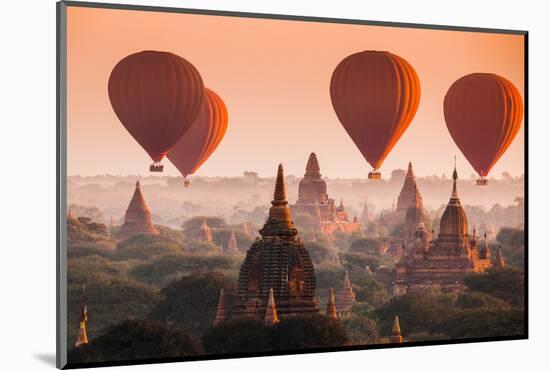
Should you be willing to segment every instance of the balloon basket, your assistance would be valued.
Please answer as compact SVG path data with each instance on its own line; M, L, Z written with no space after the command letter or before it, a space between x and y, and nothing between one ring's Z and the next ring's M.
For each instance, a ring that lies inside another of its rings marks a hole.
M161 164L151 164L150 167L150 172L163 172L163 165Z
M480 186L484 186L488 185L488 179L481 177L476 180L476 185Z
M187 179L185 179L184 182L184 187L187 188L190 186L191 181Z
M373 180L380 180L381 178L381 173L375 170L368 173L368 179Z

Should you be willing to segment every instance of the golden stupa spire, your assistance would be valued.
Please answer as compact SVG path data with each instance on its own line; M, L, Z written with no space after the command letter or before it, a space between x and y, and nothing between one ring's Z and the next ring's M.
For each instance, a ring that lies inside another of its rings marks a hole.
M333 288L330 288L329 293L329 298L327 306L326 315L328 318L337 320L338 318L335 301L334 292Z
M268 301L267 302L266 311L264 317L264 324L268 326L271 326L276 324L280 322L278 316L274 297L274 293L272 288L270 288Z
M279 164L278 169L275 187L274 194L274 198L272 202L272 206L283 206L287 205L286 195L286 191L284 179L284 173L282 164Z
M392 329L392 334L390 337L390 342L393 343L401 343L403 342L403 338L401 334L401 332L399 320L398 316L396 315L394 319L394 321Z
M274 196L271 207L269 211L269 215L264 227L260 230L260 234L264 237L270 236L285 237L292 237L296 235L297 231L292 222L290 212L286 198L286 194L283 167L280 163L278 169L274 192Z
M88 340L86 327L87 319L88 319L87 312L87 305L83 305L81 309L80 321L79 328L79 332L78 337L75 343L75 347L78 347L84 344L88 344Z
M452 177L453 179L453 188L451 196L451 199L458 199L457 185L457 181L458 177L456 167L456 155L454 158L454 169Z

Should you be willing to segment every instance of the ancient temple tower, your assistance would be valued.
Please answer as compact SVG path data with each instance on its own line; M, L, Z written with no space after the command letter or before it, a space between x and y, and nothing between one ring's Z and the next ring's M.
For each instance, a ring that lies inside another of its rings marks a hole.
M212 235L211 230L207 223L206 217L204 217L200 228L197 233L197 240L207 242L211 242L212 240Z
M234 254L239 253L239 248L238 250L237 242L234 231L232 231L230 237L228 241L227 246L226 252L229 254Z
M160 233L156 230L151 221L150 214L150 210L145 200L140 187L140 181L136 182L135 190L126 212L125 216L125 220L118 233L117 239L123 240L138 234L157 235Z
M396 211L405 214L410 207L416 208L423 209L423 205L422 198L416 184L416 178L413 172L412 163L409 161L408 168L401 192L398 197Z
M226 320L227 320L227 309L225 301L224 292L224 288L220 289L220 293L218 302L217 307L215 319L214 318L213 326L217 326L218 325Z
M421 199L419 202L418 197L420 196L415 183L414 186L414 190L412 193L411 204L413 205L409 207L406 213L405 219L404 232L404 242L407 253L413 249L416 238L417 229L420 224L424 225L424 211L421 205Z
M401 333L400 325L398 316L396 314L394 321L394 323L392 329L392 334L390 337L390 343L403 343L403 337Z
M263 321L266 326L271 326L276 324L280 322L279 318L278 317L277 310L274 297L274 292L272 288L270 288L269 295L269 296L266 307Z
M432 241L429 237L423 223L419 223L416 234L415 248L408 253L404 253L401 259L395 266L395 278L393 284L394 294L403 294L410 290L429 289L441 289L445 291L460 291L465 288L463 278L468 273L483 271L491 266L491 261L478 251L476 238L472 239L468 234L468 220L457 191L457 182L458 176L455 168L453 172L453 186L450 199L440 221L440 230L437 239Z
M499 271L500 270L504 269L505 265L505 262L502 253L502 249L500 245L497 250L496 259L496 267Z
M337 320L338 318L338 313L336 307L335 301L334 292L333 288L330 288L329 295L329 299L327 304L326 315L329 318Z
M254 242L248 251L239 273L238 290L239 298L233 312L235 317L242 316L262 318L269 297L269 293L272 289L280 318L290 315L314 313L319 313L318 305L315 297L316 281L314 268L308 253L303 243L297 236L298 232L291 218L290 211L287 205L285 185L282 165L279 165L275 187L274 196L266 223L259 232L261 237Z
M290 206L292 213L296 215L299 213L311 215L318 220L321 232L326 235L330 235L336 231L346 232L349 233L360 229L360 224L349 222L348 216L342 201L336 207L334 199L329 197L327 193L327 184L322 178L320 171L320 167L315 153L311 153L308 160L304 177L299 183L298 196L296 203Z
M87 306L83 305L81 310L79 332L77 339L75 343L75 347L78 347L84 344L88 344L88 340L86 328L88 316L87 315Z
M244 223L243 226L243 230L242 230L245 237L248 238L250 237L250 232L248 226L248 224Z
M336 308L339 313L343 313L351 311L352 306L356 302L356 298L350 281L348 271L346 270L344 278L343 287L338 293L336 301Z
M361 216L361 222L366 225L372 221L372 215L369 209L367 202L365 202L363 210Z

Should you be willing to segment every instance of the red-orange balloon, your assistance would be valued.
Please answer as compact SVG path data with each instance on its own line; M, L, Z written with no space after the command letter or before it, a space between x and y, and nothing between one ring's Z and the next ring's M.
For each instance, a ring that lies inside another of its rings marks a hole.
M204 93L204 87L202 79L198 71L191 63L179 56L168 52L152 51L143 51L127 56L116 64L111 73L108 84L109 98L114 111L121 122L138 143L143 147L155 162L159 162L167 152L183 135L190 128L200 109Z
M520 93L512 83L503 77L490 73L474 73L462 77L453 83L446 94L444 101L444 114L447 127L454 141L467 159L480 176L487 176L490 170L510 145L520 129L523 116L523 105Z
M420 97L420 82L414 69L406 60L392 53L376 51L363 51L349 56L342 60L333 72L330 88L331 99L335 111L341 123L364 157L374 169L378 169L386 157L410 124L418 108Z
M191 127L167 154L168 159L172 162L182 175L186 177L196 172L212 154L220 143L224 136L227 129L228 117L228 112L224 103L220 97L210 89L205 88L205 95L201 109L197 117Z

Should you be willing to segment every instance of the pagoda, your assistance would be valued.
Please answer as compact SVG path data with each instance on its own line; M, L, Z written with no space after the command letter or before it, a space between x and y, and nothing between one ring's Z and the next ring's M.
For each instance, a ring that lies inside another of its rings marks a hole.
M457 192L457 177L456 167L453 173L453 188L449 202L441 218L439 234L437 240L432 240L422 222L418 223L413 249L405 249L400 261L395 265L395 278L393 284L394 294L402 294L411 291L436 288L445 291L461 291L465 288L463 278L468 273L484 271L493 264L483 251L478 248L476 235L472 238L468 234L468 221Z
M403 243L407 251L411 251L414 247L415 240L419 225L423 227L424 225L424 211L418 199L419 194L416 188L416 184L414 184L415 190L413 194L411 205L407 211L405 216L404 233L404 239ZM427 237L431 237L428 234Z
M206 217L203 217L203 220L200 229L198 230L196 239L200 241L207 242L211 242L212 240L212 235L211 230L207 223Z
M88 344L88 340L86 327L87 323L88 316L87 315L87 306L83 304L81 311L79 329L79 333L77 339L75 343L75 347L79 347L84 344Z
M361 222L366 225L370 223L372 220L372 215L369 209L367 202L365 201L364 207L361 216Z
M356 298L349 278L348 272L346 269L343 285L343 287L338 293L336 301L336 308L339 313L343 313L351 311L352 306L356 302Z
M272 326L278 324L280 321L278 317L277 310L274 297L274 293L273 288L270 288L269 293L269 295L263 319L264 325L268 326Z
M226 253L230 254L234 254L239 253L239 249L238 249L236 237L234 231L232 231L229 239L227 244Z
M213 326L217 326L221 323L227 320L227 309L225 301L224 292L224 288L220 289L220 293L216 311L216 315L213 324Z
M336 307L333 288L330 288L329 295L329 299L327 304L326 315L328 318L336 320L338 319L338 313Z
M125 220L118 233L117 238L119 240L124 240L138 234L153 235L158 235L159 233L157 229L152 225L150 214L150 210L145 200L140 187L140 182L137 180L134 193L125 214Z
M312 152L309 157L306 167L304 178L299 182L298 197L296 204L289 206L293 214L301 213L310 215L314 217L318 220L321 231L326 235L331 235L333 232L338 231L348 233L361 229L358 223L349 222L348 215L343 204L343 198L340 202L340 206L336 206L334 199L329 197L327 193L327 186L321 175L319 163L316 154Z
M423 203L422 198L416 184L416 178L413 171L412 163L409 161L408 168L402 188L397 200L397 205L395 211L404 214L412 207L422 209L423 207Z
M287 205L285 185L283 173L283 166L279 165L275 187L274 196L267 220L260 232L260 236L251 246L240 269L238 284L238 299L233 312L234 317L247 317L263 319L270 293L273 290L274 299L277 305L277 312L280 318L293 315L319 313L319 308L315 296L316 284L315 271L307 250L302 242L297 236L298 232L291 218L290 211Z
M400 325L398 316L396 315L394 319L394 321L392 329L392 334L390 337L390 343L403 343L403 337L401 333Z

